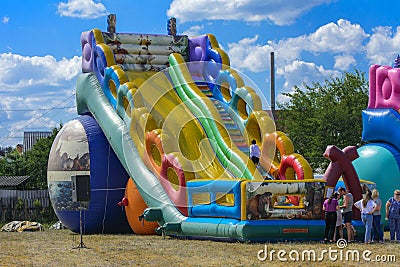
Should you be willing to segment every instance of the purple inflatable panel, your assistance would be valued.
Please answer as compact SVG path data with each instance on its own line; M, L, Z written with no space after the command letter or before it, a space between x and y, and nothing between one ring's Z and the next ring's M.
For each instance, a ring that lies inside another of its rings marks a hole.
M92 42L92 37L93 33L92 31L89 31L81 33L81 39L80 37L82 52L82 72L85 73L89 72L93 72L93 61Z
M387 66L372 65L369 70L370 82L369 80L370 90L368 108L372 109L375 108L392 108L398 111L400 108L400 69Z
M193 38L189 38L189 60L192 61L205 61L206 59L206 55L205 50L206 52L207 36L205 35L203 36Z
M191 73L196 76L201 76L203 69L203 64L198 61L206 61L206 52L207 38L209 38L205 35L203 36L193 38L189 38L189 58L190 62L198 62L196 63L190 63L188 67Z

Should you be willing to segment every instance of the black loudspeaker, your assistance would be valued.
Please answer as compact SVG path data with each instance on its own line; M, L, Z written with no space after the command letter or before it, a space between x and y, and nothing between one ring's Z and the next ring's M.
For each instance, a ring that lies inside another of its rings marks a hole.
M76 176L71 176L72 188L72 201L75 202L89 202L90 200L90 175L74 175Z

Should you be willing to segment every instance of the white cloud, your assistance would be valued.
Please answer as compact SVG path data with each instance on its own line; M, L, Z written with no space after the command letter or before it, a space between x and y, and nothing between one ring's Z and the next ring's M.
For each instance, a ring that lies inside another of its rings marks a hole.
M4 24L8 24L10 18L6 16L5 15L2 19L2 23Z
M334 57L335 61L334 68L340 70L344 71L349 69L351 65L352 66L354 66L356 64L356 60L353 56L349 55L338 55Z
M202 25L196 25L192 26L188 29L183 32L182 31L182 35L192 36L196 36L200 35L204 33L203 30L204 32L204 26Z
M265 70L268 60L270 56L270 52L274 49L268 45L264 45L264 46L256 44L258 37L257 35L252 38L245 38L241 40L237 43L228 44L228 54L231 60L231 66L238 69L247 69L254 72L259 72Z
M22 119L15 122L10 125L10 132L14 135L20 132L27 131L26 128L29 126L30 129L34 129L43 128L43 124L52 125L56 126L55 122L50 119L52 118L44 117L39 119L37 118L41 116L41 114L36 112L38 114L34 115L32 113L29 119Z
M384 27L380 26L373 29L373 33L370 38L368 44L366 45L367 57L371 64L392 65L397 55L400 54L400 27L396 27L396 31L394 34L391 27Z
M311 48L309 49L318 52L334 52L334 53L359 51L359 50L362 45L363 40L365 40L368 36L361 27L360 25L356 24L351 24L351 22L343 19L339 19L336 24L331 22L321 27L307 38L310 42Z
M326 79L332 76L336 76L340 75L340 72L335 70L327 70L321 65L316 65L315 63L296 60L290 64L280 68L277 68L276 73L284 77L285 81L284 86L285 89L291 89L294 85L301 86L303 83L310 84L313 82L322 82Z
M257 0L198 0L194 1L180 0L173 0L167 12L168 17L169 16L175 17L183 22L190 21L198 21L206 19L211 20L231 20L254 21L270 21L277 25L287 25L292 23L299 17L306 12L315 7L324 4L329 4L333 0L310 0L306 1L290 0L277 0L273 1Z
M306 35L274 41L269 41L264 45L258 43L259 38L258 34L251 38L244 38L235 43L228 43L228 54L231 60L231 66L241 70L248 70L252 72L258 72L269 71L270 52L275 51L275 58L276 78L282 80L283 85L278 87L278 92L291 92L294 85L301 87L304 83L309 84L313 82L322 82L330 77L339 75L340 71L348 70L352 66L357 64L353 54L365 52L362 48L362 44L368 36L359 25L353 24L347 21L339 20L337 24L333 23L326 24L318 29L313 33ZM334 65L330 68L305 59L307 53L311 53L317 56L328 56L335 59ZM277 101L282 102L286 100L284 96L278 93Z
M56 86L62 84L66 81L73 79L81 71L81 57L76 56L70 59L63 58L59 62L52 56L46 55L48 56L40 57L36 56L30 57L9 53L0 54L0 83L2 90L15 91L25 87L42 85L49 86Z
M48 87L47 90L52 90L56 92L52 93L37 93L27 90L25 97L19 97L7 95L6 97L0 92L0 116L2 119L2 128L0 132L0 146L14 146L18 143L22 143L22 137L23 131L48 131L55 127L58 127L60 123L64 124L73 118L77 117L76 108L71 108L75 106L75 98L73 94L74 86L68 89L56 90Z
M281 67L301 58L303 52L309 52L318 55L321 53L326 53L341 54L337 58L337 63L338 69L345 70L349 67L354 64L350 54L363 52L362 48L364 41L368 36L360 26L356 24L352 24L348 21L344 20L338 20L337 24L331 23L322 26L313 33L292 38L283 39L278 41L269 41L264 45L257 43L258 39L257 35L252 38L245 38L235 43L228 44L229 49L228 53L231 59L232 66L241 69L247 69L254 72L259 72L267 70L268 66L269 55L271 51L275 51L277 56L275 61L277 66Z
M92 0L68 0L68 2L60 2L57 9L58 13L62 16L70 17L74 17L84 19L93 19L104 16L108 13L107 12L105 6L101 3L96 3Z
M75 79L81 70L81 57L65 58L57 61L53 56L37 57L39 56L29 57L8 53L0 54L0 115L2 127L0 134L0 146L15 145L22 140L15 137L21 137L23 130L50 130L54 127L58 126L60 122L64 123L77 116L75 108L70 108L75 106L75 98L74 93L76 85Z
M276 70L277 75L284 77L285 81L281 92L292 92L294 85L298 86L302 88L304 84L310 85L314 82L322 82L331 77L336 77L340 75L340 72L335 70L329 70L325 69L322 65L316 65L315 63L296 60L290 64ZM280 93L277 97L276 101L281 103L286 102L288 98Z

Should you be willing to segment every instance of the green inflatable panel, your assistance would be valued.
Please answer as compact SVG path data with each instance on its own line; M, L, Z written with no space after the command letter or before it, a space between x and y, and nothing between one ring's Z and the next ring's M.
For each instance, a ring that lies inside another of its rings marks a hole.
M382 207L381 211L382 215L382 219L385 218L385 204L388 199L393 196L394 189L400 189L400 173L399 166L397 162L396 156L387 145L377 143L375 144L369 144L358 148L359 158L353 161L353 165L360 179L367 180L375 182L380 194L380 198L382 201ZM385 226L387 225L387 221L383 220Z

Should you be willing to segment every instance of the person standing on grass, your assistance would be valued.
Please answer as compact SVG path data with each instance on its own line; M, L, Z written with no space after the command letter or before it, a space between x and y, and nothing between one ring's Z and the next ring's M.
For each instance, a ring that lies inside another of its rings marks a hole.
M250 158L256 166L259 164L259 161L261 153L259 146L256 144L256 140L253 139L252 141L252 145L250 147Z
M339 194L343 197L343 204L338 208L343 209L343 210L342 214L346 229L347 233L347 238L349 243L354 241L354 233L352 225L352 209L354 202L353 195L349 192L351 191L346 191L346 189L342 187L341 186L338 190Z
M337 212L339 209L337 198L337 194L332 194L329 198L324 201L323 205L323 209L325 212L325 222L326 224L324 236L324 242L327 242L329 237L329 242L333 242L334 233L336 228Z
M361 210L361 219L365 226L365 232L364 243L366 244L370 244L371 242L372 227L373 219L373 215L372 215L375 210L377 206L373 200L372 199L372 193L369 189L365 194L363 199L360 200L355 203L354 206Z
M379 191L375 189L372 192L372 198L376 205L375 212L374 210L373 216L373 220L372 237L372 241L383 243L383 230L381 226L381 208L382 202L380 198L379 197Z
M337 212L336 229L334 235L334 241L336 241L338 240L337 235L339 235L339 239L343 239L343 219L341 210L338 208ZM341 206L343 203L343 197L337 192L336 191L335 196L338 200L338 206Z
M400 190L395 190L394 193L394 197L391 197L386 203L386 218L389 219L390 238L391 242L395 240L400 241Z

